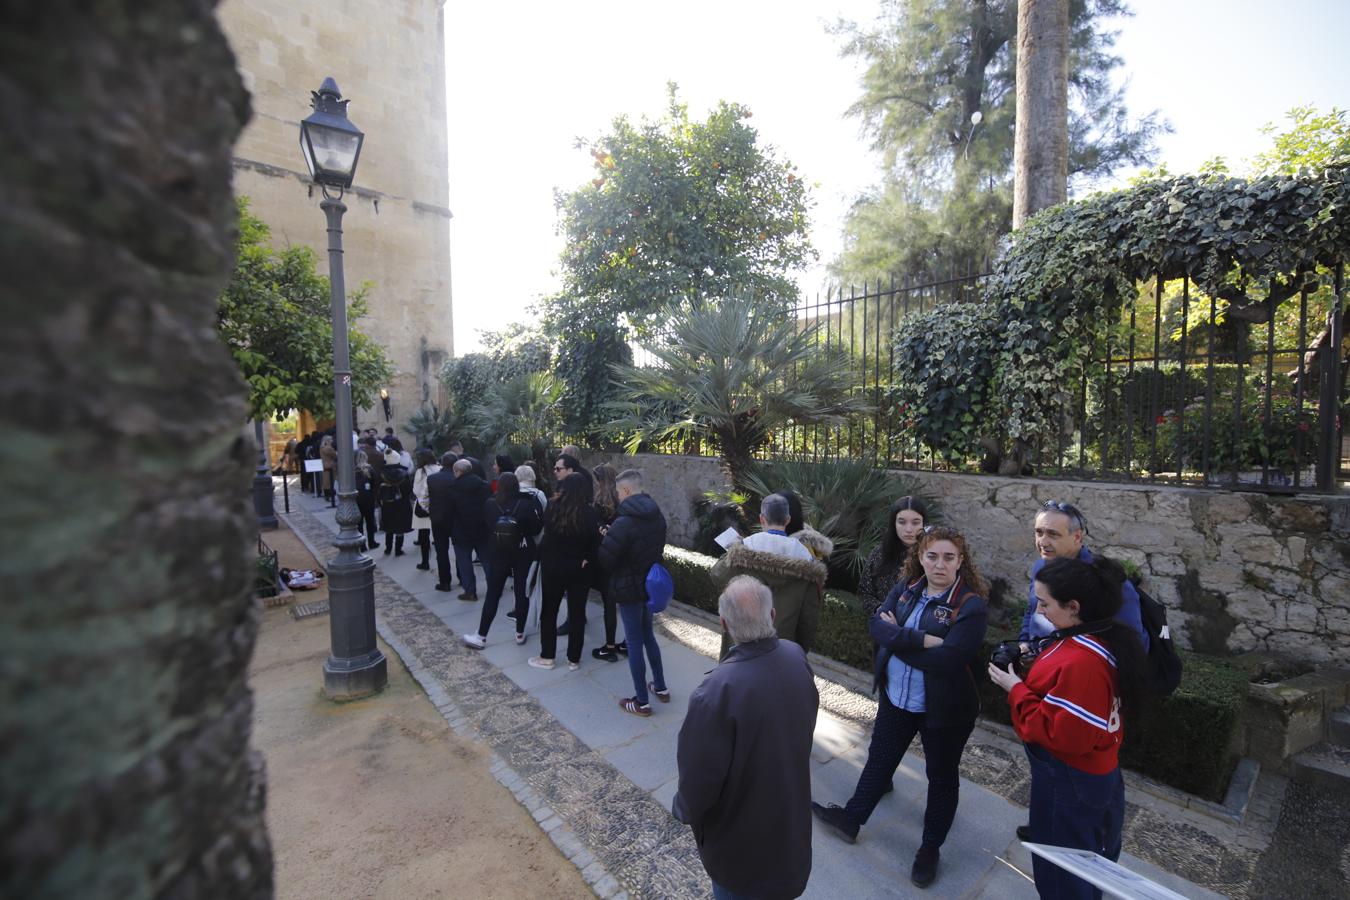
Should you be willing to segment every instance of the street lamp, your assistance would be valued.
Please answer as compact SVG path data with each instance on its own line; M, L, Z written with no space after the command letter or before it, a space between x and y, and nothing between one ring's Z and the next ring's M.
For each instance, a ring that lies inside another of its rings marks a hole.
M312 180L321 187L324 199L319 203L327 219L334 368L334 382L338 463L336 520L340 531L334 543L340 552L327 568L330 605L330 656L324 664L324 692L331 700L355 699L381 690L387 682L387 662L376 642L374 606L374 562L364 554L365 540L359 528L362 518L356 501L354 451L350 438L354 421L343 267L342 218L347 208L341 201L345 189L351 187L364 136L347 118L347 100L343 100L334 79L329 76L312 96L313 113L300 124L300 145Z
M254 506L258 524L261 529L274 528L279 524L274 509L274 486L264 426L261 418L254 418L255 437L258 447L258 454L252 490Z

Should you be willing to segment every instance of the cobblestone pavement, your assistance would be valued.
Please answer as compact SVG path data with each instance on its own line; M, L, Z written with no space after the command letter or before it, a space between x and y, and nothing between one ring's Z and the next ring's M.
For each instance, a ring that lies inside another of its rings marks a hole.
M457 635L475 629L482 603L464 603L430 589L435 578L413 569L416 547L405 558L374 556L377 617L381 635L399 654L454 729L487 743L498 755L492 774L510 788L601 897L704 898L711 891L689 830L668 813L675 788L674 741L689 693L713 663L719 640L706 615L687 606L657 618L667 673L677 697L645 721L618 712L614 699L632 692L627 667L591 660L599 614L593 607L581 672L539 671L523 665L536 648L514 646L506 620L497 621L484 652L464 648ZM1284 780L1262 776L1244 824L1234 824L1186 807L1166 790L1127 776L1126 854L1122 863L1188 897L1252 897L1257 862L1271 839L1283 800ZM979 898L1034 897L1028 852L1012 836L1016 824L1024 821L1030 776L1020 745L996 727L977 729L964 755L961 810L944 852L940 895ZM922 755L915 743L896 776L897 791L880 806L855 847L844 846L818 827L813 839L813 875L805 897L903 896L910 889L907 867L918 842L923 795ZM814 658L822 703L813 756L813 791L820 801L846 801L864 761L875 704L857 672ZM324 562L335 556L333 512L324 503L292 495L288 523Z

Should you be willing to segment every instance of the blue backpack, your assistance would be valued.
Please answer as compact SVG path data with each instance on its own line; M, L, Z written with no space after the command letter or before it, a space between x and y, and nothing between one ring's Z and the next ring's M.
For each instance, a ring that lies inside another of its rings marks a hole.
M674 591L674 585L672 576L660 562L653 564L646 577L645 585L647 597L647 604L652 613L659 613L664 611L673 597Z

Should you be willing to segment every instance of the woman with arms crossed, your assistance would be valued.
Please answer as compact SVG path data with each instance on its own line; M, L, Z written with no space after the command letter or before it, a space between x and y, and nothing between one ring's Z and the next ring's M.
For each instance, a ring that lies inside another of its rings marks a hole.
M1034 588L1040 610L1057 629L1039 642L1040 651L1023 682L1010 665L1006 671L989 664L989 677L1008 693L1012 724L1025 745L1031 768L1030 826L1032 842L1090 850L1114 861L1120 857L1125 793L1117 757L1123 735L1122 714L1132 717L1144 693L1145 659L1137 637L1130 628L1112 619L1120 608L1125 572L1116 562L1100 557L1089 563L1069 558L1054 558L1035 575ZM1041 898L1101 898L1102 891L1038 856L1032 858L1036 886Z
M941 847L954 821L959 797L959 761L978 714L979 702L971 666L980 650L986 629L985 584L977 572L964 538L952 528L928 527L920 538L915 552L906 559L901 579L871 620L870 631L878 646L875 687L879 688L879 705L868 757L852 797L845 806L812 804L813 813L851 844L889 786L900 761L917 733L922 741L928 785L922 841L913 861L910 881L923 888L935 880Z

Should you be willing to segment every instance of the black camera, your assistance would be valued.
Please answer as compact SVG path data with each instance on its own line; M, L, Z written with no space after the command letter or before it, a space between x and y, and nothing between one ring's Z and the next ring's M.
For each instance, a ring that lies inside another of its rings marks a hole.
M1005 670L1011 665L1017 664L1021 659L1023 655L1020 642L1016 640L1007 640L999 642L991 653L990 662L1000 670Z

